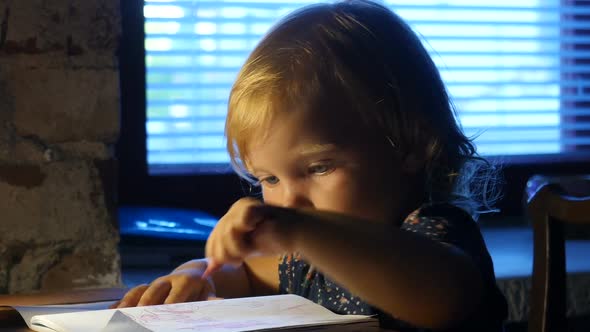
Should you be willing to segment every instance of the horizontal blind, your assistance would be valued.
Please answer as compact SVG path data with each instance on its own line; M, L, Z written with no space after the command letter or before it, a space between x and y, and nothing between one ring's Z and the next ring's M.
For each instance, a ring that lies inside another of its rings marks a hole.
M479 152L486 156L509 155L553 154L577 150L590 144L589 97L590 49L587 42L590 16L590 8L561 0L403 0L382 2L406 20L420 36L440 71L459 114L459 120L466 134L475 139ZM228 160L223 133L229 91L241 65L265 32L281 17L300 7L317 1L225 0L146 0L144 8L146 40L147 118L147 136L148 158L151 173L187 171L208 171L220 165L227 166Z

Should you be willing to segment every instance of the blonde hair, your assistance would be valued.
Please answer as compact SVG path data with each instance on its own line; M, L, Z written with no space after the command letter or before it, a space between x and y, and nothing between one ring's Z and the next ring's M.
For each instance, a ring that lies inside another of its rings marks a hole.
M381 135L392 143L401 157L412 155L422 162L426 198L432 202L453 202L473 213L490 208L490 203L497 198L496 191L480 188L494 183L492 175L497 174L486 160L478 156L474 144L462 132L457 123L455 113L437 69L415 33L396 15L387 8L369 1L351 0L336 3L309 6L293 13L277 24L262 40L251 54L240 71L230 94L226 124L227 146L233 168L244 178L251 179L246 168L249 142L266 132L275 114L303 107L317 111L342 112L357 117L359 125Z

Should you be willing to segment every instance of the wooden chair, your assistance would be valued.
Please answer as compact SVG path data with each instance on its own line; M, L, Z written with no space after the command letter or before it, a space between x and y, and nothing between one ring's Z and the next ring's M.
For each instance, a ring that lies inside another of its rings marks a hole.
M567 331L566 308L566 277L564 224L590 224L590 176L576 176L556 177L534 176L528 181L526 191L526 209L532 223L534 238L534 255L531 296L529 301L530 309L528 328L528 332L542 332Z

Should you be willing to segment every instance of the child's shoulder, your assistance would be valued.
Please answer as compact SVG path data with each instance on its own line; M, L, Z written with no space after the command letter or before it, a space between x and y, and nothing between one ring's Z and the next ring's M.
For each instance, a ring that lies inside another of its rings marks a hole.
M439 241L446 242L450 236L454 237L463 233L470 233L474 232L479 233L479 230L473 218L463 209L449 203L432 203L425 204L408 215L402 224L401 229L421 234Z
M491 327L500 325L507 315L507 305L504 297L497 287L495 277L492 260L484 241L479 227L470 214L461 208L448 203L425 204L410 214L402 224L401 229L422 235L441 243L461 249L464 253L471 257L482 274L485 286L484 301L485 305L472 321L466 323L466 326L476 326L476 328L464 330L482 330L482 322L486 322L493 331L502 330L499 326L495 330Z
M444 202L439 203L428 203L424 204L410 214L406 219L406 220L414 218L439 218L454 219L452 220L459 219L465 221L473 222L473 219L469 213L463 209L457 206L450 203Z

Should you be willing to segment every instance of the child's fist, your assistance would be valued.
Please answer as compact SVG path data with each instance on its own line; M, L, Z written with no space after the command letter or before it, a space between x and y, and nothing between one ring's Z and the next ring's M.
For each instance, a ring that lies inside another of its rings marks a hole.
M221 218L211 233L206 245L206 256L210 262L208 269L204 276L207 276L225 264L238 265L242 263L246 257L259 254L279 254L290 250L289 237L289 221L281 218L275 214L273 208L253 198L242 198L232 205L228 212Z

